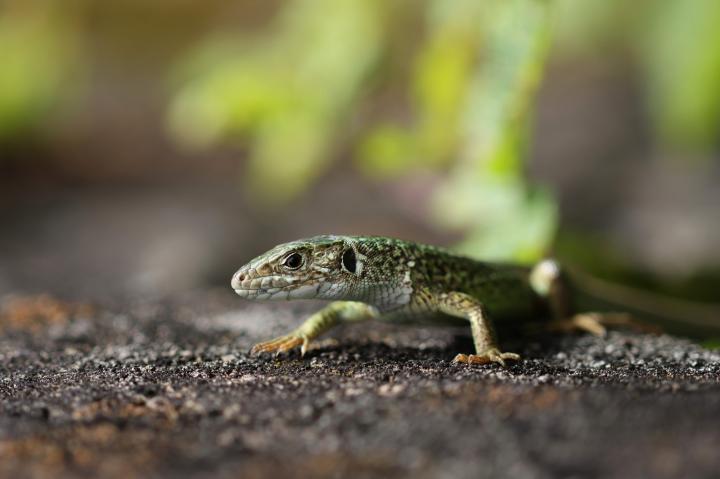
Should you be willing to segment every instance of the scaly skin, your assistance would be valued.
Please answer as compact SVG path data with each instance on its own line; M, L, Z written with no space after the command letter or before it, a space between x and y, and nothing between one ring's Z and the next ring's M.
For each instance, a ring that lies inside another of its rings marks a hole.
M458 354L453 361L471 364L497 363L504 365L506 360L518 360L518 354L500 351L490 320L502 321L536 315L543 308L558 309L549 298L560 275L553 261L544 261L532 269L513 265L481 262L454 254L441 248L381 237L328 236L315 237L279 245L239 269L232 278L232 287L239 296L252 300L320 299L335 301L313 315L294 331L285 336L255 345L251 352L285 352L299 346L304 355L310 341L339 323L374 319L391 322L430 324L470 324L475 347L475 354Z

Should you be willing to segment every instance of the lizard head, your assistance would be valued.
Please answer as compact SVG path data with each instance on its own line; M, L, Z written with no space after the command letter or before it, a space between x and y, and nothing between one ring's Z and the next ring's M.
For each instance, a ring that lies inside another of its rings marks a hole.
M231 284L236 293L244 298L258 300L315 299L334 299L346 297L348 290L352 289L359 279L362 271L362 265L356 245L351 237L341 236L318 236L279 245L251 261L239 269L233 276Z

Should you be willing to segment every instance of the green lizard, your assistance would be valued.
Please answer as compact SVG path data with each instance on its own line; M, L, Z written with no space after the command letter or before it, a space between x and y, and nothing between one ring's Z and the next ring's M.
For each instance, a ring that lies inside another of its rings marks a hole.
M595 315L570 316L564 292L563 275L554 260L544 260L532 268L508 264L482 262L454 254L441 248L388 238L326 235L292 242L277 246L239 269L232 278L232 287L239 296L252 300L321 299L335 301L309 318L298 328L289 334L254 346L251 353L285 352L299 346L303 355L312 340L341 322L352 322L373 319L396 323L447 325L469 324L475 347L475 354L458 354L453 361L473 364L496 363L504 365L506 360L519 360L519 354L501 351L491 322L542 316L568 320L568 324L600 334L605 330Z
M537 319L549 319L549 325L556 329L581 329L597 335L605 335L605 325L633 325L647 330L648 326L635 321L629 316L647 319L671 333L705 338L720 336L720 309L717 305L701 304L665 297L604 282L575 271L568 276L554 260L543 260L533 267L479 261L454 254L442 248L382 237L344 236L325 235L279 245L239 269L232 278L232 287L239 296L252 300L322 299L335 301L312 316L290 334L255 345L250 353L285 352L299 346L303 355L312 340L339 323L375 319L396 323L438 325L470 325L475 348L475 354L458 354L453 362L473 364L497 363L504 365L506 360L519 360L519 354L500 351L492 321L504 324L526 323ZM627 313L597 313L621 309Z

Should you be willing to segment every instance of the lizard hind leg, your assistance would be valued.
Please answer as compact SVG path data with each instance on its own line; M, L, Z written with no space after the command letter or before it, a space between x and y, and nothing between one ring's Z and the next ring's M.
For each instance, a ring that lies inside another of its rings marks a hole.
M549 308L551 316L555 319L563 319L572 316L574 307L571 297L571 293L567 279L560 266L554 259L546 259L541 261L536 265L532 269L529 276L530 285L537 295L545 299Z
M607 332L599 313L592 313L574 314L574 306L571 299L571 294L568 282L559 264L554 259L544 259L532 268L529 279L531 286L538 296L545 298L552 319L547 325L548 330L567 332L575 330L581 330L603 338Z
M532 270L530 274L530 285L537 294L546 299L552 319L547 326L548 330L565 332L576 331L587 332L599 337L606 337L608 327L628 327L637 331L658 333L658 329L641 321L629 314L620 312L577 312L572 300L573 292L568 278L556 261L549 258L538 263Z

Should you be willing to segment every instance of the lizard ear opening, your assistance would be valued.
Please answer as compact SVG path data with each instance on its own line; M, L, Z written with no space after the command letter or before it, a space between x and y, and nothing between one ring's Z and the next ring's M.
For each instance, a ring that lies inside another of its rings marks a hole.
M345 270L351 273L356 273L357 267L357 260L355 252L352 248L348 248L343 254L342 259L342 265Z

